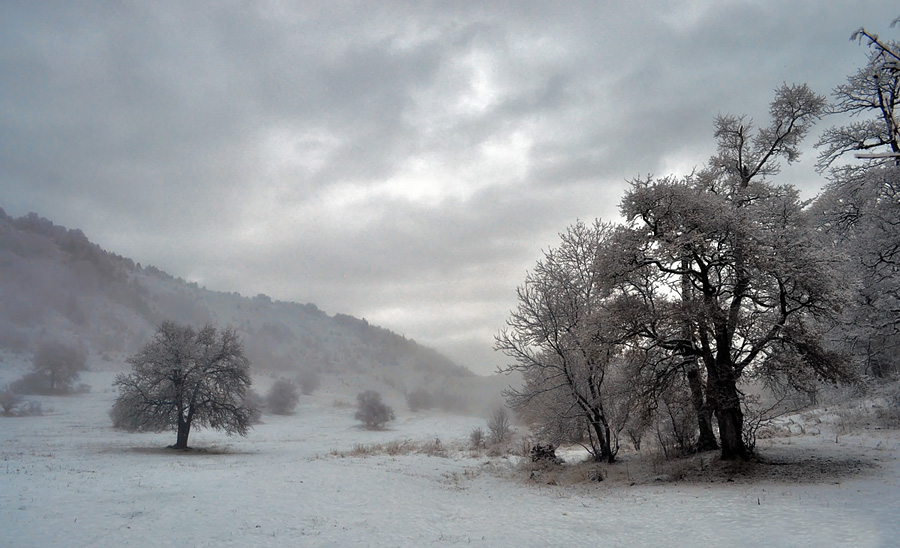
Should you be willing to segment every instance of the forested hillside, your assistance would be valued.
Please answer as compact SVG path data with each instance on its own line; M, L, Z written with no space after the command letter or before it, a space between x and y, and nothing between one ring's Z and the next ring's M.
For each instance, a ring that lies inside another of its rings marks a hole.
M328 315L314 305L274 301L263 293L251 298L239 294L211 291L166 273L103 250L79 230L62 227L34 213L15 219L0 211L0 348L15 354L31 354L42 341L57 340L82 346L90 353L92 363L109 363L113 368L150 339L161 321L168 319L197 326L207 323L236 326L255 372L287 377L314 374L349 391L371 384L402 394L421 389L441 393L448 407L463 407L464 394L470 393L481 378L433 350L363 319L341 314Z

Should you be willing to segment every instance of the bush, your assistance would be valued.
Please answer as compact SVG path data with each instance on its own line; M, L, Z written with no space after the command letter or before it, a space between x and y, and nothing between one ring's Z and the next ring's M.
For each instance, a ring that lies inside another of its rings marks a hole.
M130 407L124 401L117 399L109 411L108 415L112 423L113 428L131 431L145 431L140 425L134 415L134 409Z
M305 370L300 373L298 380L300 387L301 394L308 396L313 394L321 385L321 380L319 374L313 370Z
M33 401L25 401L24 398L7 387L0 392L0 412L3 416L12 417L33 416L42 414L41 403Z
M86 370L87 353L83 348L56 341L48 341L40 344L33 358L33 370L14 383L12 389L16 392L24 394L56 395L88 392L90 387L84 384L74 385L81 371Z
M689 395L686 391L673 390L661 396L656 413L656 433L661 448L666 459L676 456L682 456L692 453L695 449L698 435L697 428L697 417L693 407L690 402Z
M14 416L16 408L23 402L22 396L14 392L8 387L1 391L0 392L0 411L5 416Z
M355 415L356 419L361 421L370 429L381 428L388 422L395 419L393 409L383 402L380 393L371 390L367 390L357 395L357 403L358 409Z
M266 396L266 408L272 413L280 415L287 415L292 413L296 407L299 401L299 391L297 386L292 382L285 379L280 379L273 384Z
M257 424L261 423L262 410L265 406L262 396L256 391L251 388L246 391L246 392L243 398L243 406L251 410L251 424Z
M512 436L511 422L508 413L504 407L498 407L494 411L487 424L489 436L489 442L494 445L499 445L508 442Z
M471 445L473 449L482 449L485 445L485 434L484 430L480 427L475 427L470 433L469 440Z

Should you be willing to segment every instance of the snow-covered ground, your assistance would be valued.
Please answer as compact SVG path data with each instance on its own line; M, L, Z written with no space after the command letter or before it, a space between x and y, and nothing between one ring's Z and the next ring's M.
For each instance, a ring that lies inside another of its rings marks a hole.
M432 545L529 546L900 546L900 437L896 431L874 430L838 437L831 431L759 441L770 474L752 479L737 471L704 475L702 468L711 466L712 454L679 464L688 480L665 481L671 470L661 470L658 481L625 482L639 463L628 459L607 469L605 482L549 485L547 481L529 481L510 458L488 458L460 449L472 428L485 424L480 418L408 412L397 407L398 418L386 431L364 431L353 418L353 407L335 405L337 397L323 393L304 399L294 416L268 417L244 439L206 430L192 432L191 445L203 450L185 453L161 449L174 441L173 433L131 434L111 429L107 412L115 396L109 372L84 375L93 393L65 398L41 398L44 416L0 418L0 546L153 546L428 546ZM433 456L424 453L360 456L356 446L404 440L432 449L438 437L445 450Z

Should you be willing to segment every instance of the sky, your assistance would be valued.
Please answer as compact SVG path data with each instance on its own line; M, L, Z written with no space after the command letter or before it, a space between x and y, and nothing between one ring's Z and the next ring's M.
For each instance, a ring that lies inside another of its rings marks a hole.
M718 114L744 114L764 125L774 89L783 83L805 83L824 96L865 63L867 48L849 39L861 25L887 39L900 39L900 29L888 26L900 13L896 0L817 1L606 1L538 2L264 1L44 2L0 1L0 208L15 217L34 212L68 228L78 228L103 248L211 289L318 305L324 312L354 315L435 348L478 373L490 373L507 360L492 350L493 339L516 305L516 289L545 250L558 244L559 233L578 220L619 220L618 203L630 180L643 175L685 175L716 152L711 125ZM817 133L834 124L825 119L812 131L800 162L784 168L778 178L813 198L825 179L814 171Z

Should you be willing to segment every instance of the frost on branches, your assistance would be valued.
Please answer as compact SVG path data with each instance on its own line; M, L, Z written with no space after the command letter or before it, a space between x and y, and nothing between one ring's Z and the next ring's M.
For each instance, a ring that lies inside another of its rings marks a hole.
M836 258L819 244L808 212L793 186L774 184L766 178L779 174L781 160L792 162L799 158L801 141L822 112L826 101L804 85L783 85L770 105L770 124L757 128L745 117L719 116L714 127L719 149L706 168L685 178L636 179L621 202L625 226L577 224L562 235L563 245L548 252L518 290L519 302L494 346L516 360L505 370L522 372L526 385L506 393L509 404L517 410L526 409L545 426L587 431L585 443L596 457L614 460L619 432L625 429L634 440L651 409L666 409L682 446L688 445L687 431L699 431L696 449L720 448L723 460L749 457L740 381L750 378L783 388L813 390L816 380L851 380L853 375L838 356L824 347L823 331L833 323L844 300L835 269ZM695 428L685 429L685 409L694 412Z
M841 326L832 336L832 345L855 358L862 373L878 378L887 378L900 373L900 255L900 125L897 118L900 98L900 43L885 41L861 28L853 37L869 43L870 51L866 65L848 78L846 83L835 89L829 113L853 115L853 123L828 129L818 143L820 171L829 170L829 181L815 205L819 230L826 245L845 258L843 272L848 287L855 288L853 303L845 309ZM853 161L848 157L851 152L863 162ZM837 164L841 159L852 163Z
M114 425L131 430L162 431L168 429L176 430L176 442L171 448L187 449L190 431L193 426L220 429L229 434L246 435L251 426L254 413L243 401L251 384L249 360L245 357L241 343L234 329L229 327L221 331L208 325L198 330L166 320L159 328L153 340L127 361L133 368L132 374L119 374L113 384L119 388L119 395L111 412Z

